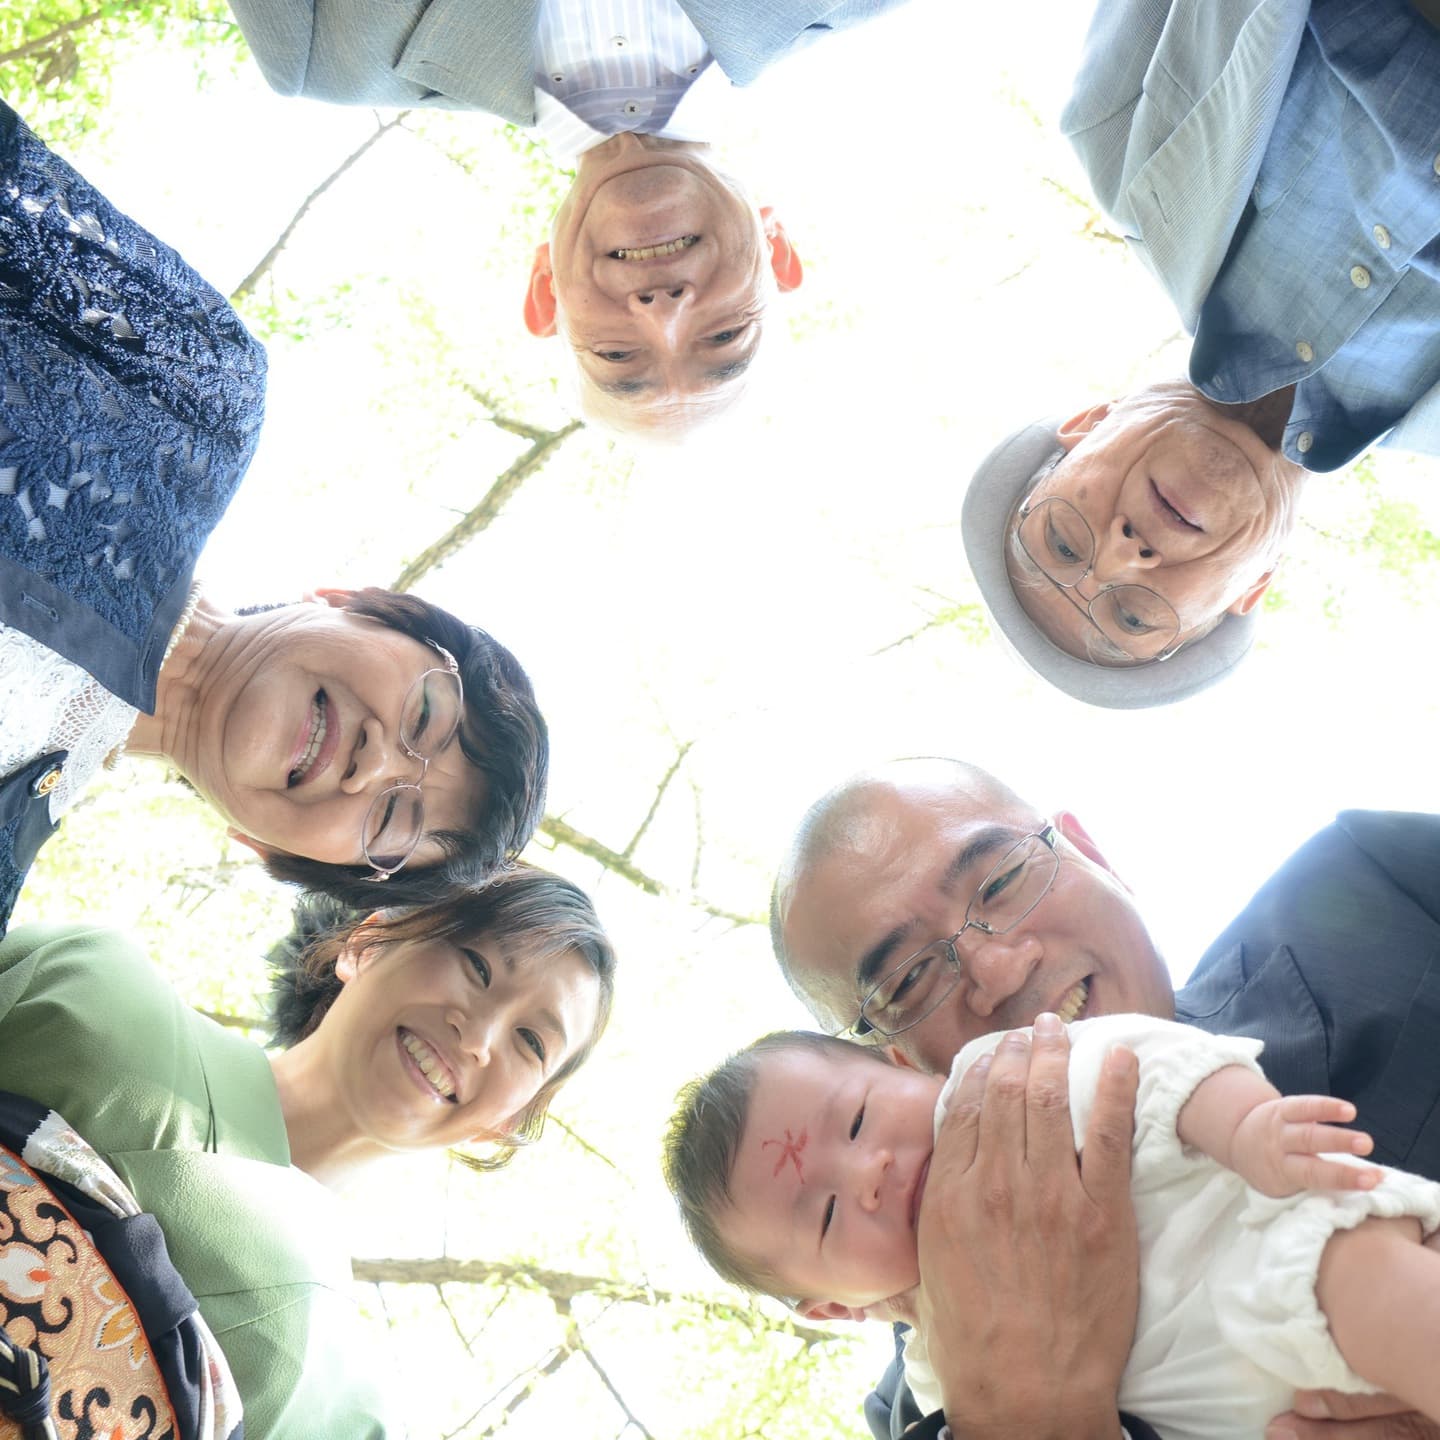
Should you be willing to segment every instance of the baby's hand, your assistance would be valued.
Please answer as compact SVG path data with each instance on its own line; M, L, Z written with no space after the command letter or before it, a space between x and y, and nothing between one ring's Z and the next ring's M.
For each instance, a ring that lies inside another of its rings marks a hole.
M1283 1096L1259 1103L1240 1120L1231 1142L1230 1167L1253 1188L1270 1197L1285 1197L1307 1189L1368 1190L1380 1182L1382 1171L1373 1167L1357 1167L1322 1157L1325 1152L1364 1155L1373 1150L1373 1138L1363 1132L1340 1128L1338 1123L1355 1119L1355 1105L1332 1096Z

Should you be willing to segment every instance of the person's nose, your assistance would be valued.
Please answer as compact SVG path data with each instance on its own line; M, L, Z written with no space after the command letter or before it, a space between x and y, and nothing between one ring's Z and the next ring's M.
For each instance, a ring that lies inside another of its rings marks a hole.
M370 715L362 722L357 732L348 764L342 774L340 784L345 793L359 793L405 777L404 764L408 763L402 752L393 744L384 724L376 716Z
M635 287L627 297L627 307L631 315L643 328L663 337L673 346L676 341L679 326L693 306L695 297L695 286L690 280L677 279L663 285Z
M478 1014L457 1008L450 1011L449 1022L461 1049L483 1070L489 1065L497 1027L496 1017L492 1014Z
M987 1019L1005 1002L1020 991L1043 957L1043 949L1037 937L1023 930L993 935L975 928L964 931L956 943L961 955L962 966L971 981L967 995L968 1008L979 1018Z
M894 1162L893 1153L887 1147L877 1146L864 1150L858 1157L852 1177L855 1201L864 1212L871 1213L878 1211L881 1205L881 1194L885 1177Z
M1140 579L1138 572L1150 571L1160 565L1163 557L1149 544L1126 515L1117 512L1099 540L1090 578L1101 587Z

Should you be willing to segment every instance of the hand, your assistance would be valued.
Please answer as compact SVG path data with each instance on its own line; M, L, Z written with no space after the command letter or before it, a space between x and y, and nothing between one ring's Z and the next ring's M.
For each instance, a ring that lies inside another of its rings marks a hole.
M1266 1195L1281 1198L1305 1189L1368 1190L1378 1184L1383 1174L1377 1167L1359 1167L1321 1158L1323 1152L1363 1155L1374 1149L1370 1135L1326 1122L1343 1122L1355 1119L1355 1105L1332 1096L1285 1096L1261 1102L1246 1113L1234 1131L1229 1154L1230 1166L1253 1188Z
M1133 1335L1138 1298L1138 1246L1128 1186L1138 1068L1133 1054L1119 1050L1106 1061L1080 1161L1075 1154L1068 1101L1068 1038L1054 1017L1040 1017L1032 1047L1023 1036L1006 1037L986 1072L974 1066L958 1088L937 1140L919 1216L918 1241L922 1281L916 1302L951 1429L969 1439L993 1435L1015 1440L1120 1436L1116 1394Z
M1354 1395L1325 1391L1302 1391L1296 1393L1294 1409L1276 1418L1265 1431L1266 1440L1440 1440L1440 1425L1409 1409L1405 1402L1388 1395Z

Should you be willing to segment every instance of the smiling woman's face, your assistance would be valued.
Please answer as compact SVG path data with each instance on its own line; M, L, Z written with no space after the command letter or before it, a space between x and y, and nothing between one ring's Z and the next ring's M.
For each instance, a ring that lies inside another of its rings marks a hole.
M1007 562L1016 594L1029 615L1056 645L1079 658L1096 659L1084 603L1100 591L1117 585L1142 585L1165 598L1179 619L1181 642L1226 612L1245 613L1262 595L1277 553L1290 528L1302 471L1276 455L1248 425L1229 417L1186 384L1157 385L1111 405L1100 405L1067 421L1057 438L1068 453L1021 502L1061 498L1081 514L1095 540L1092 571L1073 592L1048 585L1012 541L1021 517L1018 505L1007 532Z
M365 864L360 838L374 796L395 782L419 782L422 768L399 743L401 709L410 688L425 672L445 663L436 651L400 632L338 608L345 596L333 593L319 603L305 603L235 620L223 633L220 657L206 672L183 751L190 780L237 829L266 847L334 864ZM425 832L466 827L483 799L483 780L454 740L429 760L422 786ZM438 845L423 839L410 864L434 863L441 857Z
M391 1150L438 1148L499 1137L509 1131L544 1086L592 1038L598 1017L599 983L591 966L574 950L546 958L529 955L523 941L497 942L484 935L468 939L433 939L350 946L335 967L344 985L311 1040L325 1051L340 1101L356 1134Z

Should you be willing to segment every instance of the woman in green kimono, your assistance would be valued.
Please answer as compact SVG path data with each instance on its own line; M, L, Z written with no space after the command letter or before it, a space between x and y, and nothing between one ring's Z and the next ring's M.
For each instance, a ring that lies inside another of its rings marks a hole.
M491 1166L537 1135L552 1095L586 1058L607 1023L613 989L614 954L583 891L548 873L518 865L484 887L425 908L377 913L310 946L302 965L286 959L277 967L279 1050L271 1054L186 1007L132 938L77 924L21 926L0 943L0 1086L58 1111L117 1172L141 1208L157 1216L174 1263L228 1360L242 1402L246 1440L374 1440L394 1434L355 1332L345 1228L330 1185L397 1151L483 1145Z

